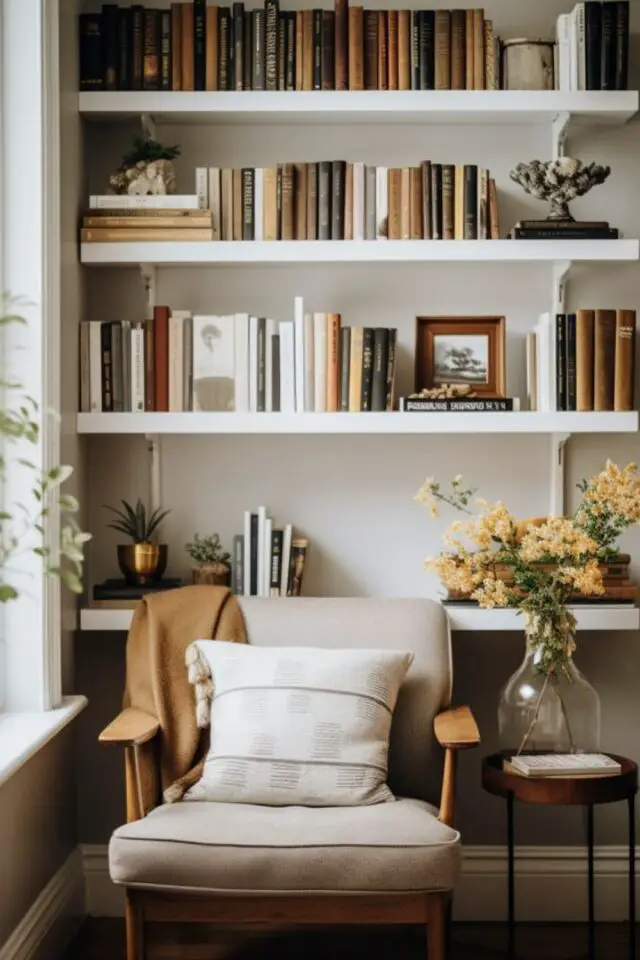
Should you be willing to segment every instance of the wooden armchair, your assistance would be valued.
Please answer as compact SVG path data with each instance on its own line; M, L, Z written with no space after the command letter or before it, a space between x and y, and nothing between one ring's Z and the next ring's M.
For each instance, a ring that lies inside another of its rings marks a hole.
M126 887L127 960L143 960L145 921L176 921L275 926L313 924L426 924L429 960L445 960L445 915L460 865L460 836L453 828L457 750L478 746L480 737L469 707L450 708L451 666L449 633L444 612L438 604L427 600L332 599L289 600L240 598L251 644L274 646L390 647L414 651L414 660L402 688L394 716L389 757L389 783L396 796L407 799L365 807L313 808L194 802L161 805L146 810L139 772L143 751L153 756L161 726L155 718L135 709L124 710L100 736L101 743L125 747L127 824L115 832L110 845L110 870L113 881ZM428 803L439 798L439 810Z

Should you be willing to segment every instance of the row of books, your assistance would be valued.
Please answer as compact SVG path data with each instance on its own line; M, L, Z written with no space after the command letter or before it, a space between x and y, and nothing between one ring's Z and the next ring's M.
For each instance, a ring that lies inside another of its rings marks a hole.
M80 90L199 90L465 90L500 89L500 42L482 9L432 10L366 10L361 6L349 6L348 0L335 0L334 10L310 9L281 12L278 0L265 0L263 8L246 10L243 1L227 6L208 5L206 0L170 4L170 9L160 10L104 4L101 13L80 14Z
M309 543L307 538L294 536L292 524L278 526L273 518L268 515L267 508L261 506L255 511L244 511L244 532L233 537L231 584L232 592L238 595L266 597L295 597L301 595L303 578Z
M527 383L530 409L546 411L629 411L634 409L636 310L586 309L569 314L543 315L533 333L527 336Z
M137 203L123 209L91 209L83 221L81 236L83 242L220 240L225 241L302 240L499 239L500 230L496 184L487 170L474 165L443 164L424 161L417 167L390 168L336 160L310 163L283 163L271 168L197 168L196 175L197 210L182 209L160 210L150 206L148 218L143 219L144 205Z
M607 0L596 2L588 1L575 4L571 13L558 16L556 28L556 88L563 91L582 90L626 90L628 86L630 0Z
M193 316L185 311L171 311L167 306L155 306L153 320L138 323L88 321L80 324L80 412L178 412L189 411L284 412L349 412L393 410L396 362L396 329L342 326L340 313L305 312L302 298L295 298L294 321L282 321L240 314L225 316Z

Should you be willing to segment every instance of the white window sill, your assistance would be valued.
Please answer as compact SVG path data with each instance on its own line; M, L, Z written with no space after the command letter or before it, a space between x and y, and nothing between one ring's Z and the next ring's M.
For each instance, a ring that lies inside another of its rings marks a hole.
M7 780L59 732L71 722L86 706L88 701L84 696L63 697L62 705L58 708L50 711L0 714L0 786Z

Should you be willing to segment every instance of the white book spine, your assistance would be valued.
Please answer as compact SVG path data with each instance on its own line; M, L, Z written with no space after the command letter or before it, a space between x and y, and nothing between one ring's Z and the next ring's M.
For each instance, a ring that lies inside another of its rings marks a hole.
M102 364L101 325L100 321L90 321L89 345L90 377L90 406L91 412L102 412Z
M388 239L388 169L385 167L376 167L376 239Z
M570 15L570 28L569 32L570 42L570 91L576 91L579 89L578 84L579 73L578 60L578 44L577 5L572 11Z
M181 412L183 408L183 371L184 367L183 350L183 325L184 321L182 316L171 314L169 321L169 412Z
M282 413L295 413L295 381L294 324L290 321L281 321L279 325L280 343L280 408Z
M571 90L571 18L569 14L563 14L558 17L557 22L556 34L557 40L557 58L558 62L557 79L557 87L560 91L567 92Z
M184 209L195 210L199 209L198 199L197 195L148 195L142 196L120 195L92 195L89 199L89 209L106 209L115 210L138 209Z
M286 597L288 590L289 568L290 564L292 535L292 526L288 524L284 527L283 538L281 577L280 593L281 597Z
M195 190L198 200L198 209L205 210L209 209L208 171L206 167L197 167L195 173Z
M257 412L258 406L258 318L250 315L249 320L249 412Z
M273 412L273 338L278 332L278 321L273 319L266 319L265 344L265 408L266 412Z
M353 166L353 240L365 240L365 164L361 162L356 162Z
M263 596L269 598L271 591L272 546L272 540L273 520L268 517L265 519L264 532L264 571Z
M305 385L304 381L305 363L304 332L304 303L302 297L296 297L294 301L294 323L295 331L294 335L295 345L295 359L294 368L295 390L295 400L296 412L304 412L305 406Z
M304 408L306 412L314 412L315 408L315 381L314 350L315 346L314 339L314 327L313 314L309 313L304 316L304 333L305 371L305 403Z
M144 412L145 408L145 356L144 331L143 326L139 325L131 330L131 386L132 408L133 412Z
M215 167L210 167L208 173L208 183L209 205L212 215L212 239L219 242L222 239L221 226L221 198L220 169Z
M243 562L244 596L251 596L251 511L244 511L244 558Z
M263 241L263 196L264 172L263 168L256 168L254 172L254 237L255 241Z
M584 2L579 2L576 8L577 34L577 67L578 71L577 82L577 89L581 91L586 90L586 10Z
M258 531L257 554L257 596L265 596L265 543L266 509L263 505L258 508Z
M250 412L250 407L249 385L250 383L249 372L249 314L236 314L234 321L234 372L235 394L235 412Z
M314 407L315 412L326 412L327 362L327 315L323 313L315 313L313 317L314 325Z

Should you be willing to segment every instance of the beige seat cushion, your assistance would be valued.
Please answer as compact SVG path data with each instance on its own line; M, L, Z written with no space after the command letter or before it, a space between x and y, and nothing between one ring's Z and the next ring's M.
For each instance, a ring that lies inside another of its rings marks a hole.
M420 800L407 799L365 807L270 807L241 804L195 802L160 806L143 819L118 828L111 839L109 853L111 879L116 883L167 890L222 893L320 893L395 892L448 890L454 887L460 865L460 834L435 819L433 808Z

